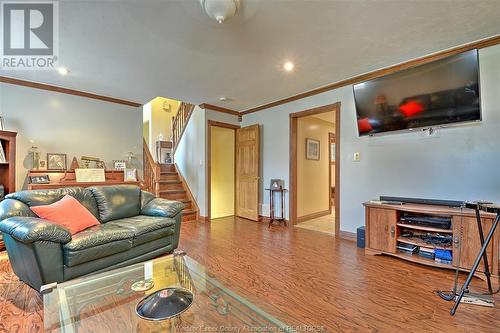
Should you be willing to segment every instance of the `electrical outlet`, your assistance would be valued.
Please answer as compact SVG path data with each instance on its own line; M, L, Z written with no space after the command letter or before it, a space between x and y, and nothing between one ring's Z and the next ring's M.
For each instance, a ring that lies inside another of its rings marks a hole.
M353 161L355 162L359 162L361 157L360 156L360 152L355 152L353 155Z

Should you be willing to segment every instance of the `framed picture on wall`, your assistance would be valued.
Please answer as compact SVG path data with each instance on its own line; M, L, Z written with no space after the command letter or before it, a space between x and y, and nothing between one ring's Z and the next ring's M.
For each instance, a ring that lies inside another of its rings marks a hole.
M313 139L309 138L306 138L306 159L309 160L320 160L320 141L318 140Z
M333 133L329 133L330 151L330 160L331 164L335 164L336 154L336 139L334 134Z

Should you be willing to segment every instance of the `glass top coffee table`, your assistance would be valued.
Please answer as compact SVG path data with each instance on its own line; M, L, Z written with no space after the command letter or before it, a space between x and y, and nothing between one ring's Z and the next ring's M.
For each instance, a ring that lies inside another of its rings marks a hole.
M188 256L178 253L149 261L102 273L87 276L62 283L42 287L44 310L44 327L46 332L206 332L293 332L292 328L283 322L285 315L268 306L265 299L252 297L253 302L243 297L234 288L230 289L217 280L200 264ZM175 317L163 320L150 320L141 318L136 312L137 305L142 299L166 288L177 288L190 291L193 295L192 304L186 311ZM141 287L145 288L143 281L153 285L148 291L133 291ZM245 294L251 295L246 289Z

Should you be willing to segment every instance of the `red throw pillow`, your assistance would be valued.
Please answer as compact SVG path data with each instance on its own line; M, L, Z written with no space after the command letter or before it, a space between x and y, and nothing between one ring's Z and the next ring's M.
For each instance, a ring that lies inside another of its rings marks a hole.
M41 218L45 219L51 222L68 228L72 235L90 227L99 224L99 222L92 213L85 208L80 202L70 195L66 195L60 200L50 205L34 206L30 209Z

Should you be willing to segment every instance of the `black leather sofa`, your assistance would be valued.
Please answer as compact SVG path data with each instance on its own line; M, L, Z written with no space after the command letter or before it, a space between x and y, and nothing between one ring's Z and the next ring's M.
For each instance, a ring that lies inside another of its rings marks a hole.
M66 281L80 276L125 266L153 258L163 254L171 253L178 245L183 204L179 202L156 198L151 193L143 191L137 186L127 185L83 188L77 187L48 190L23 191L10 194L0 203L0 227L14 273L23 281L38 291L43 284ZM72 236L66 228L37 217L29 207L50 204L59 200L67 194L73 196L89 210L99 221L100 225L94 226Z

